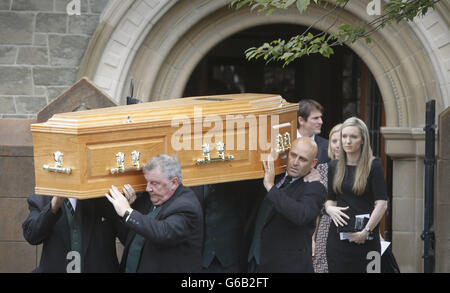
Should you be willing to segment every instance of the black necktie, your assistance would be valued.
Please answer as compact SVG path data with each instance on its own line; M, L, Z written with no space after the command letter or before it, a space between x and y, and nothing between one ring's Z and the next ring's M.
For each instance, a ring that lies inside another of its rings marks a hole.
M280 189L284 188L286 186L291 183L292 179L292 176L287 175L285 178L284 182L283 182L279 188Z
M69 200L70 199L66 198L65 203L68 208L70 211L72 215L72 217L75 213L75 212L72 205Z

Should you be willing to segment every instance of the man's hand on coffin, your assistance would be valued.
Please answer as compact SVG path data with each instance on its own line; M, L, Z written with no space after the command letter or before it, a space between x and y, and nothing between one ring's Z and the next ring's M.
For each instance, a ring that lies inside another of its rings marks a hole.
M63 197L58 197L54 196L51 201L51 210L55 215L61 207L64 202L65 198Z
M321 178L320 175L319 171L314 168L312 168L312 170L303 178L304 182L307 182L320 181Z
M263 159L263 164L265 172L263 183L267 191L271 191L270 190L274 185L275 177L274 164L273 157L270 155L269 154L267 161L264 161Z
M129 203L127 199L116 187L112 185L109 191L109 195L107 192L105 195L107 198L113 205L117 213L122 218L126 210L131 208Z
M136 194L135 190L133 189L131 185L127 184L125 186L124 184L123 192L128 201L130 205L133 204L137 197Z

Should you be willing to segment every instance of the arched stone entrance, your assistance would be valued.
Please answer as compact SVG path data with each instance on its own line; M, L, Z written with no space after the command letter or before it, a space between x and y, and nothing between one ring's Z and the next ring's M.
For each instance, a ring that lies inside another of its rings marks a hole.
M102 15L101 22L91 41L80 68L79 76L87 76L118 102L127 95L130 77L134 78L138 96L148 100L180 98L191 73L204 54L222 40L239 31L252 27L273 22L312 25L317 29L324 30L335 20L331 17L319 23L314 22L324 13L321 8L312 5L305 14L299 15L295 8L284 11L278 11L269 16L252 13L247 9L235 10L228 7L230 1L222 0L207 1L201 0L184 1L156 0L129 0L125 1L111 1ZM423 169L419 164L423 156L423 136L420 127L424 124L425 102L435 98L438 114L449 104L450 78L447 73L450 64L441 61L450 58L448 48L448 25L437 10L431 15L431 19L425 18L414 23L389 26L373 35L371 44L360 41L350 46L368 66L375 78L382 94L386 112L386 127L383 131L386 138L386 152L394 159L393 224L394 250L397 254L404 271L421 271L421 243L419 235L422 231ZM364 19L370 20L366 12L367 1L351 1L340 18L347 23L354 23ZM418 183L404 186L405 179ZM448 9L445 3L439 9ZM436 44L436 36L441 36ZM415 219L414 223L410 222L411 217Z

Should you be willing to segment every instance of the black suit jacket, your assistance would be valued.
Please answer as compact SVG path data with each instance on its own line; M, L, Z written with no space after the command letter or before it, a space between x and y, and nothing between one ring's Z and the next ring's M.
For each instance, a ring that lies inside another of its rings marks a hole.
M318 135L316 135L315 134L314 139L318 147L318 151L317 155L318 163L316 164L320 164L325 163L330 161L330 159L328 156L328 147L329 141L326 139Z
M119 235L125 247L120 267L121 272L125 271L126 262L130 246L137 232L144 237L145 241L142 250L137 272L148 273L165 273L169 272L178 273L184 273L199 272L201 268L201 250L203 234L203 219L202 210L199 202L193 191L187 187L180 185L170 199L164 203L161 209L154 220L146 215L153 206L150 200L149 194L145 193L138 198L132 206L134 210L131 214L127 222L123 224L123 229Z
M209 194L204 195L204 186L194 186L192 189L198 197L203 209L204 219L204 238L202 254L204 268L209 267L215 256L224 268L237 264L241 271L246 271L248 249L250 244L251 236L248 232L253 226L251 214L254 207L257 196L256 190L260 189L262 183L258 180L248 180L209 185Z
M62 205L57 214L51 213L51 196L32 195L27 199L30 212L29 215L22 225L24 238L32 245L37 245L43 243L40 265L33 272L49 273L53 272L58 273L62 273L67 272L67 266L73 259L67 260L67 255L71 251L69 226L65 210ZM118 217L113 209L111 204L104 198L77 201L77 208L81 205L83 210L82 227L82 251L81 255L82 263L82 272L90 273L93 272L118 272L118 261L116 251L115 240L117 232L117 223Z
M300 178L284 188L279 189L275 186L266 194L267 198L273 206L271 211L266 219L262 232L261 239L261 264L256 266L256 272L290 273L307 272L313 272L312 257L312 235L315 229L316 219L320 212L326 197L326 191L324 186L319 182L306 183Z

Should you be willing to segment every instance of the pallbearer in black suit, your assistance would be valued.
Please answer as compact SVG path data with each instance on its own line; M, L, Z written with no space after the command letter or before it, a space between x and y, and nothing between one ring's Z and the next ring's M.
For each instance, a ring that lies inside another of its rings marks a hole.
M319 136L323 122L323 112L324 110L321 104L314 100L309 99L307 100L301 100L299 103L298 118L298 122L297 137L310 137L316 142L318 149L317 155L318 163L319 164L325 163L331 160L328 156L328 140Z
M312 257L312 237L315 227L315 221L320 212L326 196L326 189L319 181L305 182L302 178L313 169L317 162L316 156L317 146L315 142L308 137L302 137L293 142L288 157L287 172L278 178L276 185L275 180L273 160L264 161L265 175L263 183L268 193L263 200L259 208L248 258L250 272L313 272Z
M135 197L135 191L128 185L123 189L125 197L114 185L106 196L113 205L117 213L123 220L123 230L119 235L120 240L125 244L120 270L131 273L137 272L150 273L186 273L199 272L201 268L201 251L203 232L203 216L200 204L196 196L192 190L182 184L181 167L178 160L175 156L159 155L148 161L143 170L145 178L147 182L146 193L138 197L130 207L128 199Z
M27 218L22 225L24 238L32 245L43 244L42 253L39 266L32 272L41 273L63 273L68 272L75 273L118 272L118 262L115 243L117 231L116 224L119 218L105 198L80 200L38 195L31 195L27 200L30 212Z
M202 273L239 273L247 271L247 254L251 236L247 229L252 229L254 220L253 214L255 209L255 202L258 197L256 190L261 190L260 180L247 180L242 181L196 186L192 188L199 198L202 205L204 217L204 236L202 258Z

